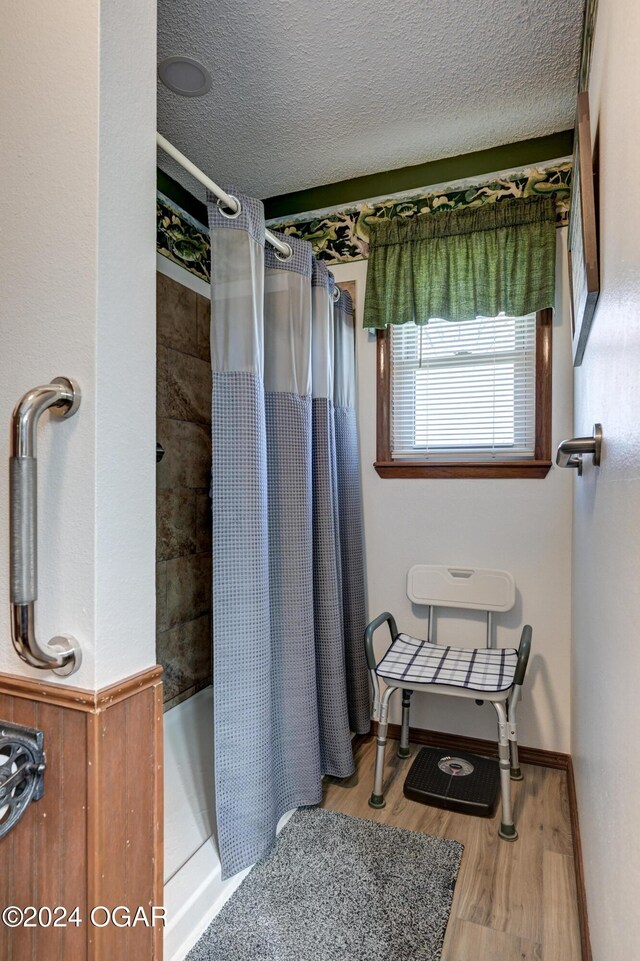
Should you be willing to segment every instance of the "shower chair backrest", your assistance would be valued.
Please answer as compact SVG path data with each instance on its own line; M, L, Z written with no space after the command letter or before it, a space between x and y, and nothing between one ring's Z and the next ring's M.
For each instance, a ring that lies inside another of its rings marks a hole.
M433 612L436 607L484 611L487 615L487 648L492 646L492 633L491 616L493 612L505 612L511 610L515 602L515 583L512 575L507 571L434 565L415 565L409 570L407 578L407 596L414 604L428 606L428 641L432 640L434 616Z
M415 565L409 571L407 581L407 594L410 600L416 604L498 612L505 612L511 609L515 602L515 583L511 573L502 570L480 569L434 565Z

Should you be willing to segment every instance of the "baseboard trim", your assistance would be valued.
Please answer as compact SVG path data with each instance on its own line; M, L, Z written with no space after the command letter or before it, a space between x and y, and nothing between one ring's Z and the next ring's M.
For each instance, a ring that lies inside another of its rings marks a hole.
M567 754L519 745L519 759L523 763L561 770L566 772L577 897L578 914L582 957L582 961L593 961L589 931L586 891L573 764L571 756ZM498 757L497 743L489 740L417 728L410 728L410 741L418 744L451 750L474 753L487 757ZM388 724L388 737L399 741L400 733L400 724ZM371 727L371 736L377 736L378 723L374 720Z
M418 728L410 728L410 740L418 744L441 748L447 748L474 753L487 757L498 757L497 742L483 739ZM566 754L518 745L520 762L567 771L570 763L570 756ZM392 739L400 739L400 724L388 724L388 736ZM372 724L371 733L376 736L378 724L374 720Z
M567 780L569 805L575 873L578 908L582 961L592 961L593 957L590 939L584 869L578 813L577 798L572 757L569 756L569 762L567 770Z

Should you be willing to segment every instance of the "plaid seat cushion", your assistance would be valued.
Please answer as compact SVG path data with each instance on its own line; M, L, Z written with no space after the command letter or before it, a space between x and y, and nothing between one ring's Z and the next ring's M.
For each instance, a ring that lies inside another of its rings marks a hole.
M517 661L517 651L513 649L471 649L437 645L400 633L376 668L377 675L407 683L455 686L481 692L501 692L509 689L513 683Z

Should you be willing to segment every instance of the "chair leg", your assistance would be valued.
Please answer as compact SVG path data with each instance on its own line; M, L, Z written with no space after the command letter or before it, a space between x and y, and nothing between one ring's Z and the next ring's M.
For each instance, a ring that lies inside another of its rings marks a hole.
M512 841L517 839L518 835L513 820L510 771L509 745L507 711L504 702L493 702L498 718L498 743L502 810L500 827L498 833L501 838Z
M388 687L382 696L380 703L380 713L378 724L376 755L373 791L369 800L369 805L374 808L383 808L385 804L383 793L384 760L387 737L389 703L391 696L398 688Z
M398 757L404 759L410 756L409 741L410 713L410 707L412 691L403 689L402 702L402 718L401 725L400 740L397 752Z
M511 780L523 780L523 775L519 763L517 736L516 710L521 693L521 686L516 685L508 702L508 717L510 732L509 736L510 750L510 776Z

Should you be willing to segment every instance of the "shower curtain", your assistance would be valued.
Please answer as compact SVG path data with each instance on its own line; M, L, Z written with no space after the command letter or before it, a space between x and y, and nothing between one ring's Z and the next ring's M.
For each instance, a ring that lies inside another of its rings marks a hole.
M321 775L348 776L354 771L350 729L362 734L369 729L369 690L363 646L365 608L358 454L354 404L354 343L352 310L347 294L334 304L334 281L326 267L315 260L309 243L286 236L294 254L287 260L266 244L263 204L229 189L240 200L240 214L229 215L209 197L212 271L211 349L213 374L212 435L214 749L217 833L224 879L253 863L270 849L280 816L294 807L317 804L322 798Z

